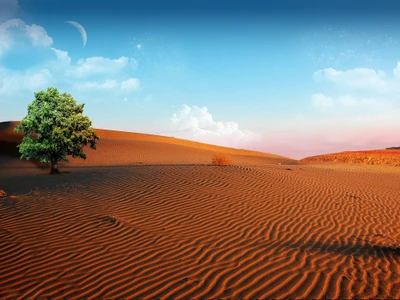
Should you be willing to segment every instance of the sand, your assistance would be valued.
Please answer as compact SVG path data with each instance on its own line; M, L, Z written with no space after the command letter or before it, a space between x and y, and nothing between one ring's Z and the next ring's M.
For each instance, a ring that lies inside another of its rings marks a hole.
M87 150L87 161L75 160L60 166L62 175L48 176L48 167L32 161L20 161L6 132L11 124L0 127L0 138L3 142L0 153L0 188L9 194L0 200L0 298L37 298L42 297L63 298L222 298L400 298L400 249L391 247L389 237L400 240L399 222L400 208L400 168L387 166L297 162L288 158L248 151L239 151L170 138L106 131L98 132L103 138L96 151ZM235 165L226 167L209 165L214 151L229 153Z
M375 165L381 165L400 166L400 149L381 149L379 150L350 151L315 156L304 158L303 157L302 161L307 162L330 162L353 163Z

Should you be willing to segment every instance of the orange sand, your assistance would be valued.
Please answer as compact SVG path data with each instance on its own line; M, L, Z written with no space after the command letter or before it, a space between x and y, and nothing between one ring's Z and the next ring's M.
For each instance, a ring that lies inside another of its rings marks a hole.
M381 165L400 166L400 150L388 149L383 150L378 150L356 151L350 151L338 153L322 155L308 157L301 160L307 162L332 162L353 163L357 163L375 165Z
M37 298L41 297L64 298L245 298L400 298L400 250L390 248L382 233L400 240L399 222L400 204L400 167L336 164L308 164L273 155L223 148L170 138L99 130L98 134L103 137L96 151L88 150L87 161L74 160L59 167L64 174L57 176L48 175L48 168L37 162L20 161L6 132L12 124L0 124L0 186L9 196L0 199L0 298ZM221 167L209 165L214 151L230 153L234 166Z

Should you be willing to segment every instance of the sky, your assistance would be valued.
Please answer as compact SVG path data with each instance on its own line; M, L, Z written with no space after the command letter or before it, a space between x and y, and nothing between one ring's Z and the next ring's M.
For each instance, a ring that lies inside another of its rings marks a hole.
M71 94L77 102L86 104L84 112L93 121L93 127L170 136L226 146L272 153L299 159L307 156L351 150L378 149L400 145L400 3L396 1L296 1L292 0L272 1L154 1L108 1L0 0L0 121L21 120L27 113L27 106L34 98L34 93L52 87ZM77 22L85 29L87 40L80 30L68 21Z

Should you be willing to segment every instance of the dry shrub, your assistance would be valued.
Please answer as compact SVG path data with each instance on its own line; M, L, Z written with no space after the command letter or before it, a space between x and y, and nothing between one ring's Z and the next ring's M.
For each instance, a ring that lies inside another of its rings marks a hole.
M116 218L113 216L104 216L102 219L102 221L107 222L114 224L117 222L117 218Z
M227 166L232 164L232 162L229 156L225 154L221 153L216 153L212 158L212 163L213 165L222 166Z
M5 191L1 190L0 191L0 197L6 197L7 195Z

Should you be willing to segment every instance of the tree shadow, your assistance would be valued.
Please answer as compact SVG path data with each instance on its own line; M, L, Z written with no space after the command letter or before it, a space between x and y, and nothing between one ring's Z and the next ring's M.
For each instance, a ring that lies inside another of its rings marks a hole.
M379 258L385 258L391 260L395 260L400 262L400 247L393 247L385 245L381 245L372 241L366 239L362 239L363 243L358 242L350 243L345 242L341 241L334 241L330 243L326 243L317 241L310 240L305 243L301 241L295 242L293 243L289 241L277 242L277 247L300 249L308 253L331 253L338 254L346 256L350 256L366 258L372 257ZM359 238L353 237L357 240L361 240Z
M0 155L5 155L19 158L20 156L17 146L19 145L18 143L14 142L0 141Z
M19 149L16 147L20 144L16 142L0 141L0 157L2 157L6 158L4 161L0 159L0 166L3 168L7 168L6 163L7 165L7 160L10 158L14 160L20 160L21 154L19 153ZM49 168L49 164L43 163L36 159L30 159L29 161L23 160L26 161L29 165L27 166L31 167L32 165L36 167L41 169L45 169Z

